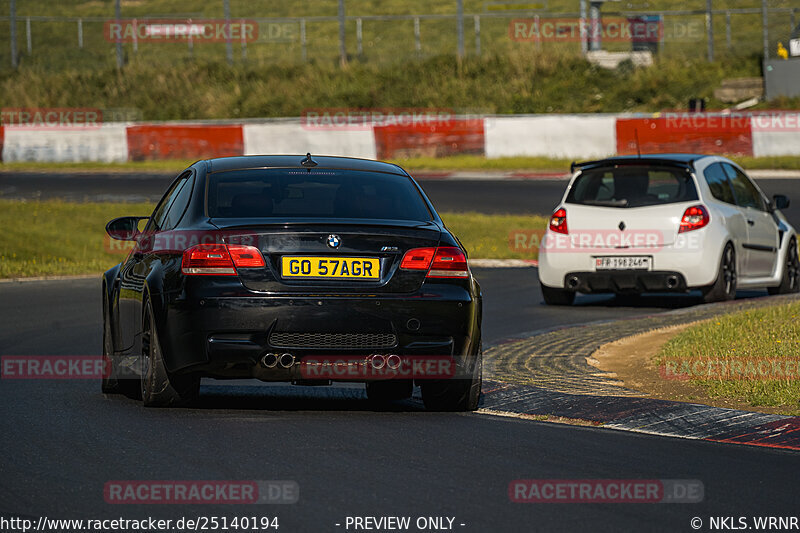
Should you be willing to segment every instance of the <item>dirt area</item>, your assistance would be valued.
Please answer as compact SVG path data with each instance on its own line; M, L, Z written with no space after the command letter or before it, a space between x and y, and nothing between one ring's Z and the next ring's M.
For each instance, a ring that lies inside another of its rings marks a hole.
M602 346L586 360L589 364L605 372L606 377L620 381L625 387L639 391L648 397L727 408L767 413L782 414L781 408L773 407L756 407L740 400L728 398L709 398L703 388L687 381L663 379L657 366L653 361L654 357L665 342L694 323L690 323L659 329L625 338Z

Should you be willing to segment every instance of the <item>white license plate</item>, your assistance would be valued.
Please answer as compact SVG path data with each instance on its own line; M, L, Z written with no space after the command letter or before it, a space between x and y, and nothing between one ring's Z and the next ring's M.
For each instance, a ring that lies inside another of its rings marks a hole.
M650 270L652 265L652 256L607 256L603 257L594 257L595 270Z

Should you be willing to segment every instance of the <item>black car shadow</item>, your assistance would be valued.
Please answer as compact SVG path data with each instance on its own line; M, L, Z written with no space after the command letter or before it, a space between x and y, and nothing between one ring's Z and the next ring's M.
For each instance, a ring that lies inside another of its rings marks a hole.
M680 309L703 304L704 302L700 291L691 291L687 293L654 293L632 294L601 294L591 295L577 294L573 307L591 308L596 307L623 308L645 308L668 309ZM766 292L762 290L746 290L737 292L736 299L745 299L766 296Z

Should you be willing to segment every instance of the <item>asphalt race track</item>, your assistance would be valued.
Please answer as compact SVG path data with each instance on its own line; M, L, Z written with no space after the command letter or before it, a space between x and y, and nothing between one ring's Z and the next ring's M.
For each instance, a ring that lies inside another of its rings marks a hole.
M767 516L797 516L797 475L800 453L661 437L595 428L562 425L482 414L424 413L417 398L378 412L367 402L360 388L271 386L252 382L205 382L197 407L166 410L146 409L128 398L99 394L99 383L73 380L1 380L0 394L3 410L0 419L0 516L65 518L241 516L279 516L281 531L344 531L346 516L453 516L455 531L621 531L691 531L690 520L699 516L706 528L710 517ZM97 355L101 345L99 278L78 280L0 283L0 355ZM489 346L507 338L566 325L654 314L699 303L698 296L643 297L634 304L608 296L580 297L570 309L543 306L534 267L507 269L475 269L484 291L484 340ZM103 485L110 480L295 480L300 486L300 502L289 505L231 506L213 505L109 505L103 499ZM509 502L508 484L515 479L697 479L704 483L705 499L698 504L518 504ZM548 212L556 203L565 182L433 181L422 183L440 210L534 213ZM86 197L160 194L165 178L152 178L152 192L139 191L132 178L113 178L115 191L96 180L82 188L65 178L44 176L39 189L57 195L47 180ZM761 182L768 195L782 190L800 204L800 183L788 179ZM22 197L31 197L6 175L0 173L0 188L6 197L10 186ZM797 207L786 215L800 226Z
M57 198L74 201L158 201L176 173L117 174L96 173L74 174L51 174L12 171L0 173L0 198L18 199ZM566 181L546 179L488 180L463 179L420 179L420 183L439 211L473 211L486 213L535 214L549 214L560 200L566 187ZM788 195L794 202L784 213L796 226L800 226L800 179L762 179L756 181L768 196L779 193Z

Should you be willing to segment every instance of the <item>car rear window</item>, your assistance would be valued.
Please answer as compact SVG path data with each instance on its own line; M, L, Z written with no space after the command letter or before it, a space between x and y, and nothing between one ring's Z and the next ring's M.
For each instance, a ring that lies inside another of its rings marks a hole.
M616 167L589 169L581 173L574 182L567 197L567 203L625 208L657 205L697 200L698 196L692 177L681 167L661 167L649 165L627 165Z
M213 218L316 218L379 219L425 221L431 220L431 213L416 186L408 177L372 172L320 169L253 169L214 173L208 176L207 203L207 214Z

